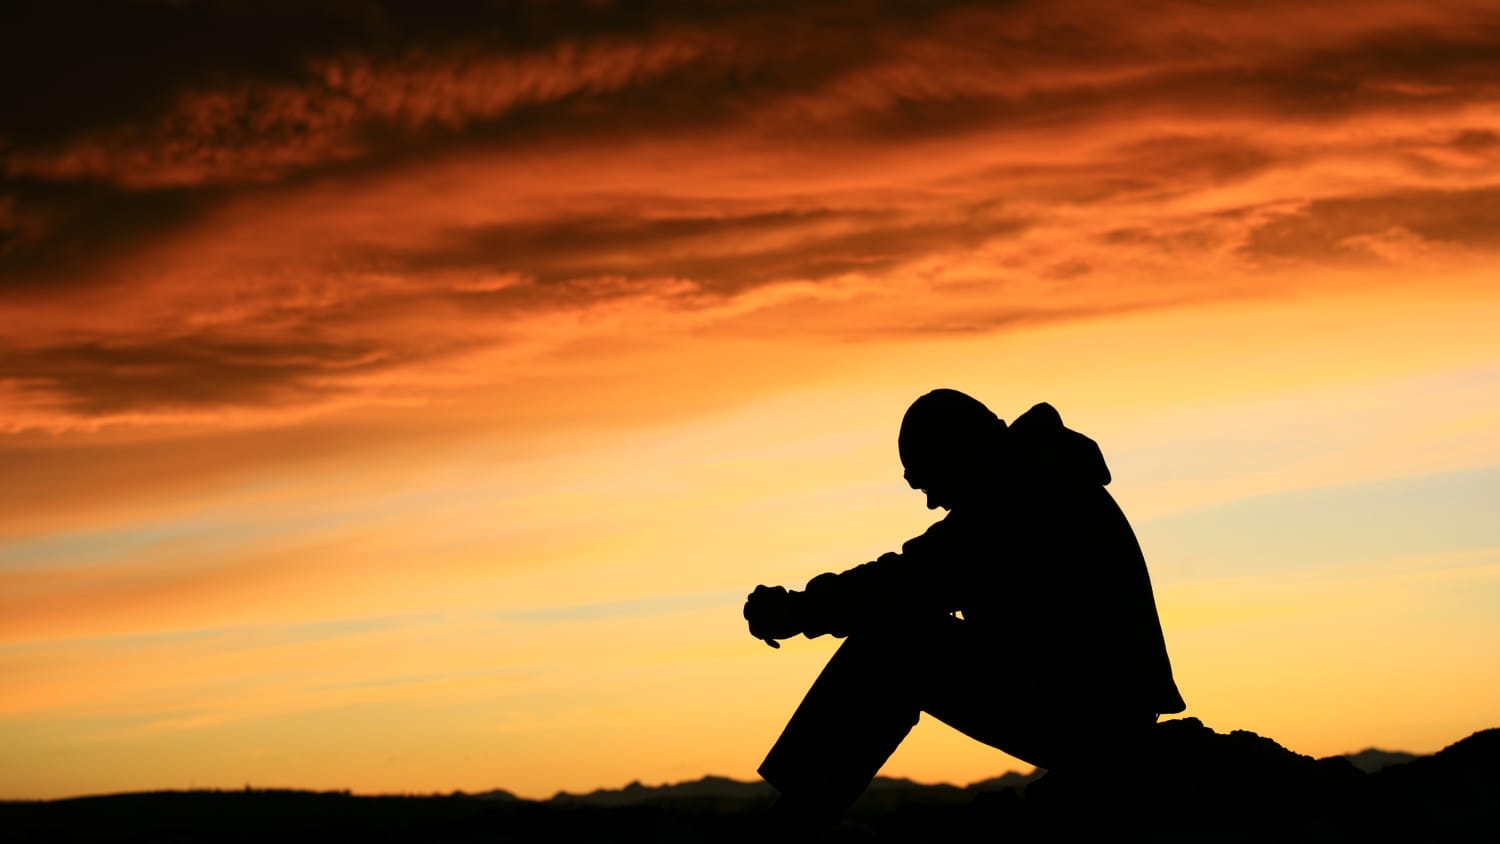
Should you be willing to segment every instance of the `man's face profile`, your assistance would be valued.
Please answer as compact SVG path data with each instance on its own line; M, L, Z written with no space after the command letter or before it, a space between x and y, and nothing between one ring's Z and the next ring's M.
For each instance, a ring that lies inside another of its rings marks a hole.
M954 485L946 481L941 474L931 471L914 471L908 466L904 476L911 488L920 492L925 496L926 505L929 510L952 510L952 490Z

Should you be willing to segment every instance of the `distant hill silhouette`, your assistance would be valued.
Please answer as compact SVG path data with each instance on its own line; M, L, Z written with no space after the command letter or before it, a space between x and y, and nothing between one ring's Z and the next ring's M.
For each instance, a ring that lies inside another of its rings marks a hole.
M1415 754L1399 751L1390 751L1374 748L1369 748L1362 751L1344 756L1356 768L1366 773L1373 773L1388 767L1407 763L1421 757Z
M1428 757L1378 750L1314 760L1249 731L1217 733L1189 717L1157 724L1153 751L1135 767L1101 783L1072 782L1044 772L1014 773L962 787L878 778L851 812L842 832L855 840L890 842L1054 837L1080 825L1117 839L1152 841L1493 841L1500 826L1500 729L1483 730ZM0 804L0 833L6 841L219 842L543 842L744 842L764 840L763 817L773 795L766 785L707 776L697 781L652 787L634 783L621 789L527 801L504 791L424 797L365 796L280 790L161 792Z
M651 787L642 785L638 780L621 789L613 790L600 789L586 794L572 794L562 791L546 802L556 806L613 807L658 803L709 802L720 804L748 803L770 800L774 795L773 789L764 782L744 782L717 776L708 776L696 781Z
M771 800L776 795L772 787L762 781L746 782L718 776L708 776L699 780L659 786L646 786L637 781L621 789L603 789L584 794L559 793L545 802L551 805L605 808L635 805L701 803L713 803L726 806L736 802L747 805ZM871 784L863 801L866 806L899 803L961 802L982 793L1022 787L1043 775L1040 770L1025 774L1014 772L961 787L947 784L924 784L901 778L877 777Z

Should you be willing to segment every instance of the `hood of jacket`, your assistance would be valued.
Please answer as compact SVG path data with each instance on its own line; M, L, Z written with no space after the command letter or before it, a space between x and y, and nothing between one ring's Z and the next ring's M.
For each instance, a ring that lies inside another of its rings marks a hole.
M1067 485L1082 484L1103 486L1109 484L1112 477L1098 446L1091 438L1065 427L1056 409L1044 402L1034 406L1013 421L1005 430L1007 460L1012 468L1040 481Z

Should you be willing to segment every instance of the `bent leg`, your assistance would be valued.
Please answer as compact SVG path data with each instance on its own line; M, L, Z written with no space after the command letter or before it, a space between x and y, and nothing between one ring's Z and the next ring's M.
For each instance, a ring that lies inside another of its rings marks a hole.
M783 799L808 815L824 814L829 823L853 803L918 720L920 707L914 691L919 655L912 646L881 635L855 635L844 641L811 687L759 769L759 773L782 794Z
M796 806L798 814L830 823L855 801L925 712L983 743L1046 769L1085 769L1101 758L1120 758L1110 750L1122 739L1149 724L1101 710L1095 702L1071 700L1033 678L1007 672L992 640L974 636L965 622L946 618L930 625L916 625L899 633L860 633L846 640L824 668L758 770L781 794L783 803Z

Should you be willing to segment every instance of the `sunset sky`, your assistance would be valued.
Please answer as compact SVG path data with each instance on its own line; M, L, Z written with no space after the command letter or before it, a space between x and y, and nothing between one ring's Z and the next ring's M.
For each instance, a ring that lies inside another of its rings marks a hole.
M1250 729L1315 757L1377 746L1428 753L1500 720L1500 5L1486 2L759 3L40 3L6 6L0 23L0 799L250 785L397 793L505 788L525 797L719 775L748 779L837 640L796 638L775 652L746 634L740 605L756 583L801 584L892 550L937 518L902 481L895 431L909 401L936 386L967 390L1009 420L1041 400L1100 443L1147 556L1185 712L1219 731ZM960 784L1029 766L924 719L884 773Z

